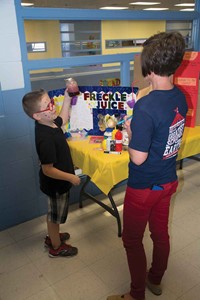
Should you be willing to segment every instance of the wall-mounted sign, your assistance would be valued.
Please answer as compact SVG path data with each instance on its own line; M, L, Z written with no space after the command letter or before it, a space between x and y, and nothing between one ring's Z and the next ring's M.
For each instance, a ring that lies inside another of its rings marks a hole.
M27 52L30 53L41 52L45 52L47 51L46 42L27 42L26 44L27 48Z

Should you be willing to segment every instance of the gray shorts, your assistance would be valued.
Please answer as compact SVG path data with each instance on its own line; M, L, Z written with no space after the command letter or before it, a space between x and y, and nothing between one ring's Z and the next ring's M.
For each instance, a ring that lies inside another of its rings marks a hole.
M69 201L69 194L68 192L66 193L61 195L57 193L55 197L48 197L48 210L47 217L48 221L53 222L51 223L61 224L65 223L67 218L68 213Z

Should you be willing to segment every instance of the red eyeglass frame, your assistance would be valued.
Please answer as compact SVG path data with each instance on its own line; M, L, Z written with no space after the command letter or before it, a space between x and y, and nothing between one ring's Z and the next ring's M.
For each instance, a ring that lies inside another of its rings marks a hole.
M37 113L41 113L47 111L52 111L53 110L53 106L55 105L54 99L52 97L50 101L48 104L46 109L40 111L34 112Z

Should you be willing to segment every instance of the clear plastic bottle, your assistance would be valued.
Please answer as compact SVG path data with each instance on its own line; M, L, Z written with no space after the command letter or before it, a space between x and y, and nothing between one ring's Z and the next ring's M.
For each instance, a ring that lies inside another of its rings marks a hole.
M114 128L116 129L113 129L112 134L112 140L115 140L115 135L118 130L119 129Z
M77 97L80 93L78 85L76 81L72 78L69 78L65 79L67 90L70 97L72 97L71 101L71 105L75 105L77 101Z

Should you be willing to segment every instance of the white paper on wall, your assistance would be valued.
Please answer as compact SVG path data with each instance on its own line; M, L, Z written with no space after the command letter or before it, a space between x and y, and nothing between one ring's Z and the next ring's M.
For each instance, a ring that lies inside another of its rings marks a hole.
M88 106L88 102L83 100L83 94L82 94L78 97L76 105L73 105L71 110L70 125L70 129L73 130L80 129L84 129L84 128L89 130L89 129L93 128L93 120L92 109Z

